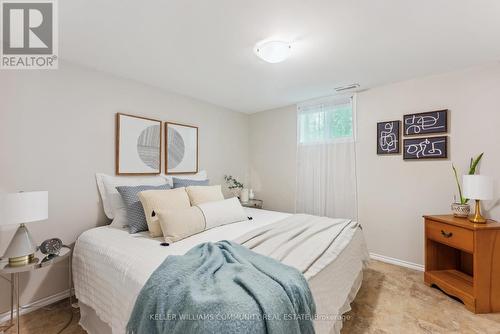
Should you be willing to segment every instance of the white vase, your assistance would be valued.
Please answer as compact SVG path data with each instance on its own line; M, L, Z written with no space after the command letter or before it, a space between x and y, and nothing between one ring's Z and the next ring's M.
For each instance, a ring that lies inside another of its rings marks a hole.
M249 200L249 190L245 188L243 188L240 193L240 201L244 203L248 202Z
M256 197L255 196L253 189L250 189L249 192L249 199L252 200Z

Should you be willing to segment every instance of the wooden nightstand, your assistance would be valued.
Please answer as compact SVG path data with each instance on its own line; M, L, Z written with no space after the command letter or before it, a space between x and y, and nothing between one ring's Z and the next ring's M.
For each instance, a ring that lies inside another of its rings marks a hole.
M430 286L435 285L448 294L457 297L464 303L466 308L475 313L485 313L500 312L500 223L489 221L485 224L475 224L470 222L465 218L457 218L450 215L438 215L434 216L425 216L425 283Z

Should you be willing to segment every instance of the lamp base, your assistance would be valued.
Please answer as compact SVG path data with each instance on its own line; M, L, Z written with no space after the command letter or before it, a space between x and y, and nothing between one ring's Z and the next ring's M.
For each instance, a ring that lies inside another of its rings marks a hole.
M25 224L20 224L8 246L2 258L9 258L9 266L16 267L23 266L30 263L34 258L34 254L37 250L37 247L32 238Z
M486 223L487 221L488 220L481 215L480 202L479 200L476 200L475 213L474 215L469 216L469 221L473 222L474 223Z
M12 267L18 267L22 266L27 265L34 260L35 256L35 254L33 253L25 256L24 256L9 258L9 266Z

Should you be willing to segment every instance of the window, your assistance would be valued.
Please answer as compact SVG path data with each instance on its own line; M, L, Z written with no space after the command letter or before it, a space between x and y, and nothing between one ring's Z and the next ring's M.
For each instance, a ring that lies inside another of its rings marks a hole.
M298 122L299 130L299 144L305 144L322 143L340 141L353 141L354 128L353 111L351 100L350 98L332 102L313 105L299 106Z

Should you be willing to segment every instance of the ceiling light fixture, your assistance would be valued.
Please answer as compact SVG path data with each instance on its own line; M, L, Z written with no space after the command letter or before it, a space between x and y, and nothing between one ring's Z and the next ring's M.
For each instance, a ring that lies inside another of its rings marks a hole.
M267 62L272 63L278 63L283 61L287 59L291 54L291 44L287 42L281 41L268 41L266 42L262 42L257 44L254 49L255 54L260 58Z

